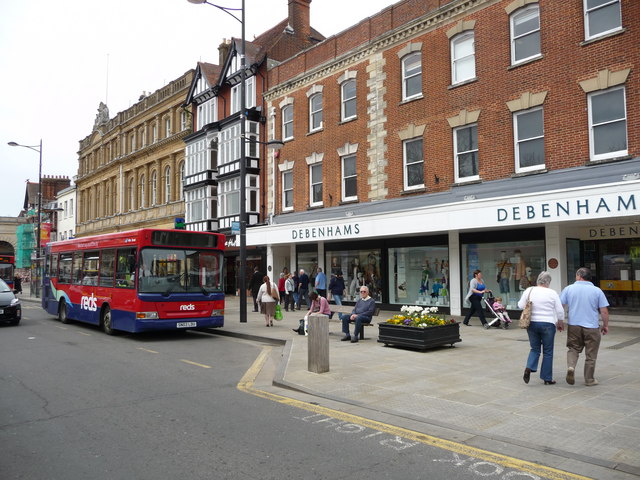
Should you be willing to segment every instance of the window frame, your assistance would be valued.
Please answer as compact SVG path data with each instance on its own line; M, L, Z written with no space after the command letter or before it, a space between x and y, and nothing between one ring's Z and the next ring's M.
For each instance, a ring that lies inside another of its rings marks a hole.
M544 126L544 108L541 106L515 112L513 112L512 120L513 122L515 173L523 173L545 169L546 167L546 158L544 141L545 137ZM519 138L519 117L523 115L527 115L538 111L541 112L542 131L542 135L529 137L522 139ZM533 141L542 139L543 145L543 163L534 165L523 167L520 155L520 146L525 143Z
M406 101L417 98L421 98L423 96L422 87L422 54L419 50L415 52L412 52L404 56L401 61L402 87L402 100ZM407 92L407 85L410 80L419 76L420 78L420 86L419 91L410 95ZM417 72L409 75L407 75L407 62L414 57L417 57L419 61L419 68Z
M465 183L480 180L479 169L479 156L478 133L478 123L472 123L470 124L464 125L453 129L454 164L455 182L458 183ZM459 159L461 155L471 153L475 152L478 172L477 174L464 177L460 177L460 163ZM459 152L458 149L458 132L469 129L471 128L475 128L476 138L476 148Z
M323 127L323 92L317 92L309 97L309 133L321 130ZM314 109L314 102L319 98L319 108ZM314 120L315 120L318 115L320 118L317 127Z
M292 140L294 137L294 112L293 105L289 104L284 106L281 111L282 119L282 133L283 141ZM287 112L290 112L290 120L287 116ZM290 135L287 135L287 130L290 130Z
M622 9L620 0L602 0L602 4L599 5L590 9L588 7L588 0L583 0L584 22L584 26L585 40L590 40L598 38L620 30L622 30ZM589 24L589 18L592 13L615 4L618 6L619 23L616 27L593 34L590 31Z
M349 154L341 157L341 197L343 202L354 201L358 201L357 190L357 158L356 154ZM354 164L354 173L347 177L345 174L345 162L353 160ZM347 181L351 182L351 181L355 182L355 195L349 196L346 195L347 191Z
M595 161L623 157L628 155L629 142L628 121L628 115L626 103L626 87L623 85L607 89L589 93L587 98L588 108L589 136L589 142L590 160ZM592 100L597 96L614 92L615 91L622 91L622 98L624 110L624 117L620 119L604 122L594 125L593 120L593 104ZM626 149L600 154L595 153L596 147L595 142L594 129L602 126L624 121L625 129L625 139Z
M511 14L510 19L511 61L511 65L517 65L542 56L541 49L541 36L540 13L540 9L538 4L534 4L517 10ZM538 31L537 53L520 59L516 58L517 51L516 44L517 41L535 34ZM538 25L536 29L531 30L517 36L515 32L515 22L522 17L525 17L534 12L537 14Z
M456 85L476 79L475 38L475 32L472 30L467 30L453 37L451 40L450 52L451 56L451 75L452 85ZM458 67L463 60L470 59L468 58L473 58L473 74L462 78L458 78ZM472 53L458 58L456 55L456 48L470 40L472 43Z
M294 208L293 200L294 202L293 193L293 171L292 169L281 172L282 189L281 187L282 197L281 201L282 207L282 211L292 211Z
M323 173L322 162L318 162L309 166L309 203L311 207L319 206L323 206ZM315 194L314 196L315 188L313 188L319 185L320 187L320 200L315 200ZM314 183L314 170L318 170L316 169L320 169L320 179Z
M424 141L423 137L416 137L404 140L402 143L403 153L403 187L405 191L418 189L422 189L425 187L424 178ZM417 164L421 164L422 170L422 183L414 185L409 185L409 166L416 166ZM421 146L420 150L421 154L420 159L412 162L408 164L407 148L408 144L415 142L420 142Z
M341 121L346 121L354 119L357 117L357 84L355 79L349 79L340 84L341 96ZM353 84L353 94L351 97L347 97L347 93L345 93L347 87L351 86ZM347 108L349 105L353 105L353 115L347 115Z

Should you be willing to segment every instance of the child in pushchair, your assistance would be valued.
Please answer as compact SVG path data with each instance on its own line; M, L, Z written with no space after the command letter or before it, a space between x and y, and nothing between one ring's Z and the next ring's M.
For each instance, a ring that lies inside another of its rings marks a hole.
M490 293L489 296L484 299L488 312L494 316L494 319L488 322L489 327L493 326L498 327L505 329L509 328L512 321L509 317L505 307L502 303L502 297L493 297Z

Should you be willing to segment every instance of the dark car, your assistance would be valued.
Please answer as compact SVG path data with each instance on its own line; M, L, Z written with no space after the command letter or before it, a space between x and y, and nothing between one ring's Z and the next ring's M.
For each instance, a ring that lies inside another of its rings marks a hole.
M12 325L18 325L21 319L21 304L19 299L6 283L0 278L0 323L8 323Z

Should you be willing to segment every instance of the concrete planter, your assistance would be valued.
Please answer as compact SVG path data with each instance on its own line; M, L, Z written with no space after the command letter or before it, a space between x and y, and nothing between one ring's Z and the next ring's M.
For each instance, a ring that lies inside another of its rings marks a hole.
M462 341L459 334L459 323L455 323L439 326L423 328L403 326L383 323L378 323L379 333L378 342L383 343L387 346L391 345L394 346L406 347L419 350L424 350L435 347L448 344L451 346L455 343Z

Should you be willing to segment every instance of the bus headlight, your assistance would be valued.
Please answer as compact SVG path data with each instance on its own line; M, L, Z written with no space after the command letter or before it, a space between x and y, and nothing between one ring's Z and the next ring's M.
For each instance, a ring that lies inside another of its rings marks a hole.
M224 309L215 309L211 311L211 316L224 316Z
M159 317L158 313L159 312L156 311L152 312L136 312L136 319L142 319L140 320L149 319L158 319Z

